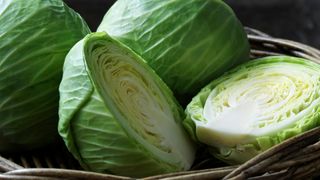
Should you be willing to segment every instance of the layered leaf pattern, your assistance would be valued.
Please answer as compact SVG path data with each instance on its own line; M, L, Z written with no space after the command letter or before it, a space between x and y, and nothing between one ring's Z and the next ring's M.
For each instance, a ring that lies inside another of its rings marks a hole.
M250 62L238 67L207 85L192 101L186 109L187 117L183 122L194 139L209 146L213 155L223 160L232 164L242 163L275 145L291 137L315 127L320 124L320 118L319 114L320 102L319 90L320 86L320 66L308 60L293 57L283 56L271 56Z
M69 150L79 161L84 168L94 171L111 173L135 177L140 177L189 169L194 159L194 148L182 126L183 111L170 90L147 64L137 55L127 47L110 37L105 33L94 33L87 36L84 40L77 43L71 50L66 58L63 77L60 87L60 110L59 133L63 138Z

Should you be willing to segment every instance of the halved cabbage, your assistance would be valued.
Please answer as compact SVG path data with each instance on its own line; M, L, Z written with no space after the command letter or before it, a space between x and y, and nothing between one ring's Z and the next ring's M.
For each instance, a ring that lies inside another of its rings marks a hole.
M163 80L180 99L185 99L187 95L195 95L199 90L213 79L221 75L228 69L237 64L241 63L249 58L249 45L246 34L243 27L230 7L221 0L125 0L118 0L109 10L106 14L97 31L105 31L111 36L117 39L125 44L146 60L148 64L152 67Z
M293 57L281 56L276 56L272 57L268 57L253 61L240 66L212 82L204 88L200 92L187 107L186 111L187 115L184 124L192 135L194 139L209 146L213 155L229 163L233 164L242 163L271 147L289 138L319 125L320 121L319 110L320 112L320 65L310 61Z
M184 114L182 109L167 86L141 58L119 42L111 38L105 33L92 33L73 47L66 58L62 82L60 86L60 112L59 131L71 153L76 157L85 169L100 172L105 172L128 176L139 177L189 169L193 162L195 150L189 138L182 125Z
M65 56L74 44L85 36L90 30L80 15L75 12L64 4L62 0L0 0L0 151L16 151L29 150L47 145L55 141L59 138L57 130L58 118L58 109L59 95L58 88L62 74L62 68Z

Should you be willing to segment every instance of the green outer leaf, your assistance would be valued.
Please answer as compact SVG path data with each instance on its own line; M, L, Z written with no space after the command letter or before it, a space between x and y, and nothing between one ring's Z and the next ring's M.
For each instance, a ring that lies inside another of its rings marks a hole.
M36 148L51 143L57 138L58 93L58 88L61 78L63 62L66 54L73 45L90 31L86 24L79 15L69 8L60 0L42 1L44 0L11 0L6 8L1 10L0 17L0 100L0 151L10 151Z
M105 31L112 36L128 46L147 61L147 62L177 95L193 94L216 77L217 77L231 67L249 58L249 44L245 33L242 26L231 9L223 1L213 0L170 0L166 1L160 0L118 0L110 9L105 16L97 31Z
M93 93L94 89L91 83L84 65L83 58L83 53L82 49L83 45L83 39L73 46L67 55L65 61L63 68L63 75L62 80L59 87L60 96L59 107L59 123L58 127L59 133L62 137L67 147L79 161L82 167L89 169L86 165L82 160L77 147L74 141L72 127L70 124L78 110L83 108L84 105L88 102L91 97Z
M86 66L83 62L85 61L82 50L85 50L86 56L94 52L88 51L88 44L94 44L91 46L96 46L105 40L106 33L97 33L89 35L85 38L85 47L83 47L83 41L81 41L71 49L65 61L63 78L60 87L60 110L59 133L63 138L69 150L76 158L84 168L92 171L110 173L135 177L140 177L181 170L184 168L174 164L169 164L158 158L150 152L134 138L127 131L114 115L107 107L91 81ZM157 83L163 85L163 92L168 98L172 98L172 105L171 109L176 112L177 120L184 116L181 108L174 99L173 95L156 74L151 74ZM145 68L151 69L138 58L140 64Z
M313 113L312 113L297 121L289 127L273 134L267 134L256 138L248 143L243 144L239 144L235 147L225 147L221 146L217 147L209 147L212 154L216 157L230 164L237 164L242 163L250 159L258 154L283 141L291 137L320 125L320 105L314 107ZM197 132L196 121L202 121L206 122L203 116L203 109L207 99L212 90L218 85L232 77L245 72L249 69L254 68L258 66L262 66L265 64L269 64L281 62L285 62L295 64L301 64L305 66L320 70L320 65L304 59L292 57L284 56L272 56L252 61L238 67L228 72L221 77L213 81L201 90L192 100L188 105L185 111L187 116L184 121L184 125L195 141L201 143L197 136Z

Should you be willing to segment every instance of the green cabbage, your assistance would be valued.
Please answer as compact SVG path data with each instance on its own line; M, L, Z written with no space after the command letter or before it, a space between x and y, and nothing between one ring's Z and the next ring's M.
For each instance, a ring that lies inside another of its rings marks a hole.
M105 31L111 36L117 39L128 46L147 61L147 62L171 89L176 94L179 99L183 99L187 96L193 95L213 79L217 77L231 67L249 58L249 44L245 33L241 24L231 9L222 0L125 0L118 0L110 9L106 14L97 31Z
M253 61L240 66L212 82L204 88L193 99L186 109L187 117L183 122L194 139L209 146L212 154L220 159L232 164L242 163L273 146L289 138L319 125L320 121L320 65L310 61L293 57L281 56L272 56Z
M135 177L139 177L190 169L194 158L194 147L182 125L184 114L182 109L173 96L172 92L141 58L119 42L111 38L104 32L90 34L74 46L66 57L62 82L60 86L59 133L63 138L69 150L85 169L98 172L103 172Z
M86 35L89 31L88 27L79 15L69 8L60 0L53 0L49 1L39 0L0 0L0 151L10 151L36 148L53 142L58 136L57 130L58 118L58 107L59 97L58 88L62 74L62 68L65 56L72 46Z

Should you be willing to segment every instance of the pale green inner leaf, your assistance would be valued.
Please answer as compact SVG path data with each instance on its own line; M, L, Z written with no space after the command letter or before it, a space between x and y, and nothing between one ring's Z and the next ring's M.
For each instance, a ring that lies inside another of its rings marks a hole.
M13 0L0 0L0 16L2 14L12 1Z

